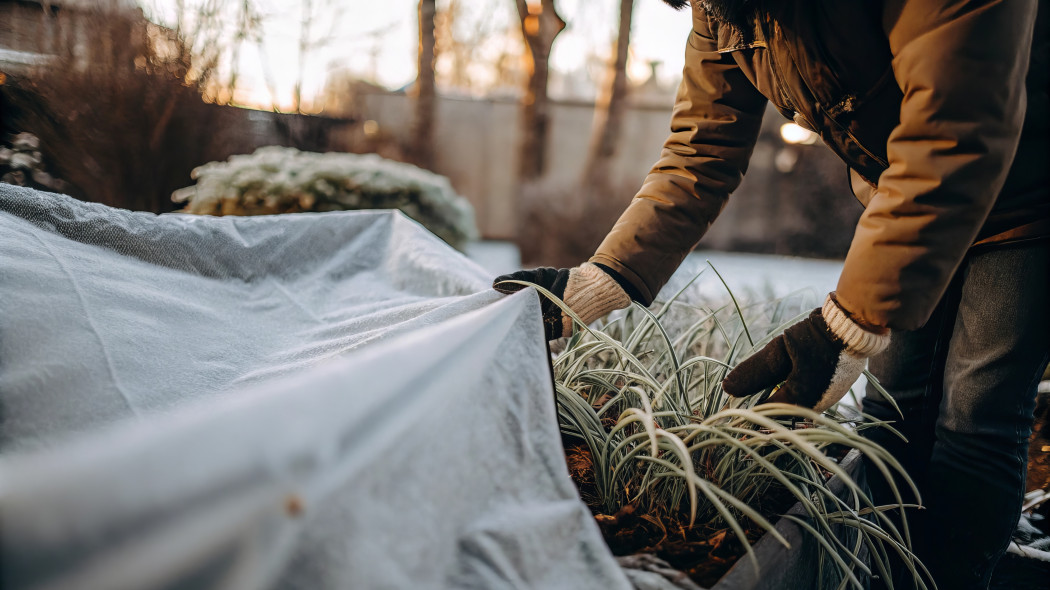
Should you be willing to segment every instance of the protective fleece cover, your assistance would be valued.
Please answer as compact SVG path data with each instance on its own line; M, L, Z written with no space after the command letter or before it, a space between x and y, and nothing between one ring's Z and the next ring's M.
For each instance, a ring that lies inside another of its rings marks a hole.
M135 213L0 184L0 586L6 589L273 588L629 588L568 477L560 444L537 297L532 291L505 298L491 291L488 274L399 213L355 212L240 218Z

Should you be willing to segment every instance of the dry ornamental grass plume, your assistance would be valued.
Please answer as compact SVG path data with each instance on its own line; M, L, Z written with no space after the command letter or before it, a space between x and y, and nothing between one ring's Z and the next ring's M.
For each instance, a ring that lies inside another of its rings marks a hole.
M724 539L718 531L730 530L757 568L750 540L765 532L786 544L771 521L777 514L767 511L775 497L801 503L807 519L786 515L819 541L823 561L830 562L839 573L842 587L863 588L859 574L885 574L890 553L900 555L920 588L930 587L928 574L912 553L906 522L899 528L889 516L903 505L876 506L836 460L847 450L857 449L884 475L897 474L915 490L900 464L887 451L860 435L865 428L892 428L888 424L868 421L854 409L838 405L821 414L792 405L759 403L772 392L736 400L723 393L720 383L729 369L810 312L812 298L799 295L744 306L731 294L724 305L684 301L689 285L651 311L638 305L588 328L567 307L556 301L576 321L576 331L553 362L560 427L567 440L574 477L608 537L610 523L620 519L645 520L664 532L664 540L702 537L715 556ZM844 526L856 530L855 544L847 547L833 531ZM842 480L846 493L837 495L827 485L832 475Z

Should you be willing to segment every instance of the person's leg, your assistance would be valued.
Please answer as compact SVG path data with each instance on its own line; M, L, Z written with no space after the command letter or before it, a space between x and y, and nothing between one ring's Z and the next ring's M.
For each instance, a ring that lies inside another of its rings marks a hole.
M868 428L862 434L887 449L898 459L921 490L934 444L934 427L942 396L944 368L958 304L962 281L955 280L952 284L927 323L920 329L913 331L893 331L889 347L885 351L869 360L868 370L886 392L893 398L893 402L886 399L873 384L868 383L862 405L863 411L874 419L887 422L907 440L902 439L888 429L879 427ZM874 494L885 503L895 501L880 478L874 478L871 482ZM914 502L914 497L905 497L905 502Z
M925 325L916 331L894 331L888 349L869 360L868 370L899 407L900 412L869 382L862 404L863 411L874 419L887 422L904 436L906 441L884 427L870 427L863 431L864 436L885 448L900 462L925 498L925 479L934 444L934 427L942 396L944 368L961 290L961 277L957 276ZM887 482L869 461L865 463L866 478L873 501L878 505L895 504L897 500ZM895 575L895 588L910 588L914 586L904 579L904 562L890 551L890 565ZM917 533L921 532L923 511L907 510L908 525L913 543L917 543ZM894 480L905 504L919 503L904 480L898 476ZM905 531L899 512L887 513L900 531ZM881 577L872 581L872 588L879 589L889 587Z
M1050 242L996 248L970 254L960 271L962 279L961 295L944 370L944 393L936 425L936 437L923 493L928 510L926 542L919 555L933 572L939 587L962 590L987 588L994 565L1005 551L1017 522L1023 495L1036 386L1046 365L1050 346Z

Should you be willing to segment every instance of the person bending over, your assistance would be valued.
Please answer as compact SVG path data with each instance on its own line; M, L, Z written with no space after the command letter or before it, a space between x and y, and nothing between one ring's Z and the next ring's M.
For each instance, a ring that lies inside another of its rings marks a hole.
M506 293L522 288L502 281L523 279L549 288L587 322L635 301L647 306L718 215L746 169L768 100L786 117L814 131L849 166L854 193L864 206L836 288L818 309L736 367L723 381L724 391L743 397L784 382L771 399L823 410L841 399L866 364L904 414L869 386L863 405L867 414L893 423L908 439L906 443L876 428L864 431L895 454L918 484L927 510L912 516L917 551L941 589L986 589L994 566L1007 547L1021 507L1036 385L1046 366L1050 344L1050 225L1046 0L694 0L684 69L665 146L637 194L589 261L571 269L536 269L499 277L493 287ZM556 306L544 301L544 322L549 340L572 333L572 323ZM872 481L874 500L887 503L885 482ZM683 9L687 0L664 0Z

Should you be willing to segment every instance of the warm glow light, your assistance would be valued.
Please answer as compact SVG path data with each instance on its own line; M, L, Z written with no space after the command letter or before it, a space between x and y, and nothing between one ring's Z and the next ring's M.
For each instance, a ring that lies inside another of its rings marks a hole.
M338 0L306 2L302 0L254 0L250 3L262 16L256 37L244 40L238 52L230 51L229 60L236 58L237 63L220 63L218 80L228 81L236 68L236 103L269 110L274 102L280 110L290 110L296 82L301 82L302 102L309 108L322 97L329 76L334 73L370 81L393 90L405 87L416 79L418 0ZM566 83L552 92L568 93L579 99L593 96L594 86L602 81L602 65L608 55L619 18L616 3L581 0L558 0L558 12L571 23L587 23L570 27L560 35L551 50L551 70L559 76L573 79L575 90L565 90ZM639 83L650 77L649 61L661 61L660 82L673 90L681 76L686 37L692 33L690 15L673 10L661 2L639 2L632 21L632 40L629 64L631 80ZM515 4L504 0L457 0L465 24L484 22L490 29L476 38L483 41L471 58L478 61L474 72L481 94L490 89L505 91L514 81L490 81L492 66L508 45L513 59L524 49L519 47L521 26ZM138 0L156 20L172 26L181 6L189 13L216 3L211 0ZM317 39L301 65L299 61L299 39L304 4L324 16L311 28ZM525 27L532 33L539 33L542 0L526 0L529 14ZM234 19L242 2L218 2ZM438 6L449 6L449 0L442 0Z
M813 145L817 140L817 135L813 132L806 129L794 123L786 123L781 126L780 131L781 137L786 143L793 144Z
M263 110L271 110L274 106L273 98L269 91L264 87L254 85L250 86L246 85L235 90L231 101L236 105ZM287 101L289 105L291 101ZM276 105L280 108L281 105Z

